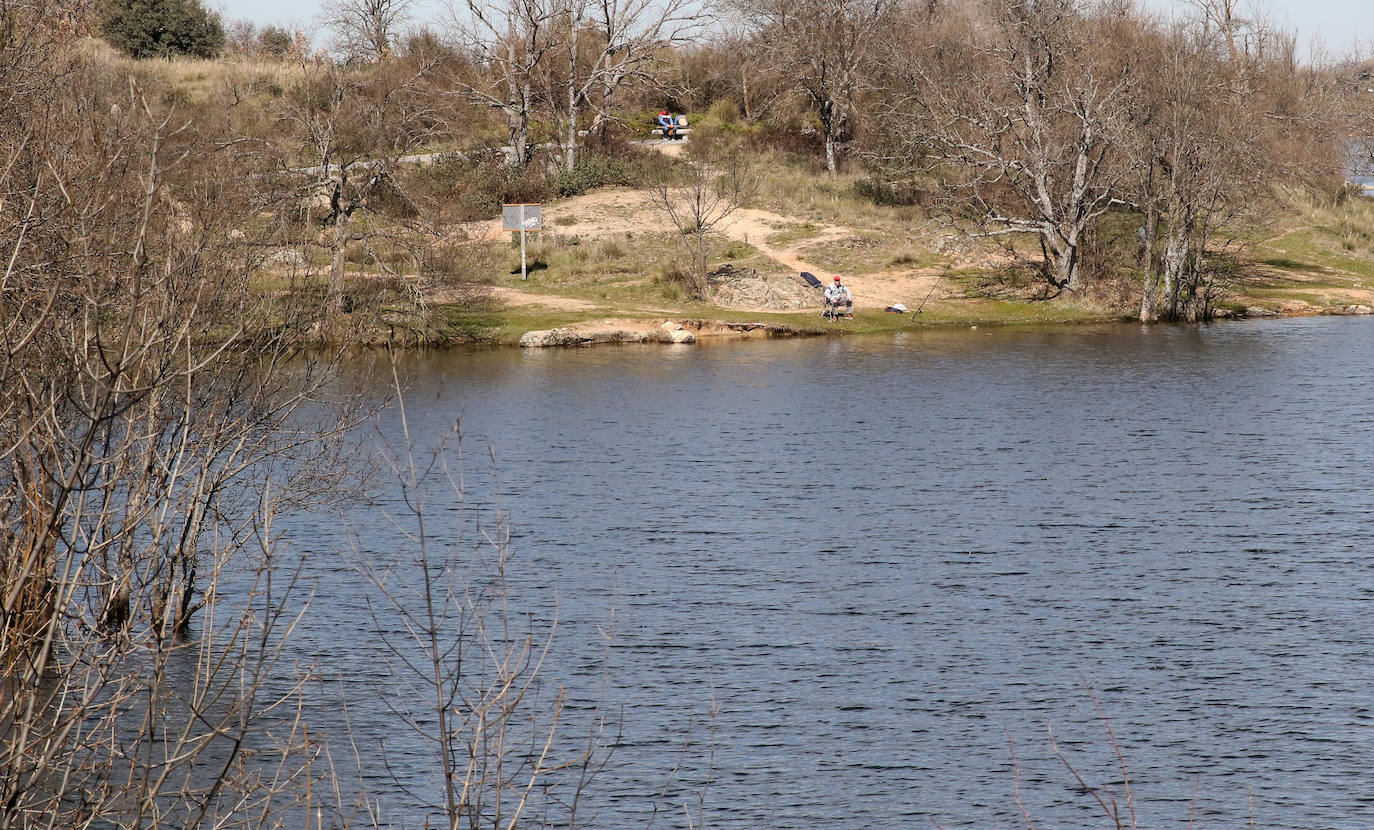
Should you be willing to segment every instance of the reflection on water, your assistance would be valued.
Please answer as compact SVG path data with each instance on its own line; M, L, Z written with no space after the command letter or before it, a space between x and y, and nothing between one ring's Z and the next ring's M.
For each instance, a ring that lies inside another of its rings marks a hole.
M597 827L644 826L659 791L668 790L659 826L677 826L706 779L707 822L718 827L778 828L1018 825L1009 737L1014 738L1028 810L1048 826L1107 826L1050 752L1046 723L1090 782L1119 782L1111 744L1086 688L1100 700L1126 757L1142 822L1245 826L1252 809L1258 827L1365 827L1374 810L1365 782L1374 774L1374 633L1370 627L1374 423L1367 383L1374 365L1374 329L1364 320L1318 319L1213 326L918 333L889 338L423 355L406 359L411 427L426 447L460 418L475 514L440 500L430 530L474 540L476 520L509 511L522 602L560 620L549 678L567 685L576 704L596 698L602 673L601 628L615 615L609 678L613 708L623 707L623 739L596 786ZM401 548L381 515L400 512L394 494L337 519L302 519L284 530L319 593L294 646L322 672L320 716L337 716L336 698L346 697L355 735L403 742L368 690L386 681L362 604L367 589L341 550L385 561ZM370 789L400 814L407 809L373 756L362 755ZM417 765L412 784L434 786ZM391 412L380 433L399 435Z

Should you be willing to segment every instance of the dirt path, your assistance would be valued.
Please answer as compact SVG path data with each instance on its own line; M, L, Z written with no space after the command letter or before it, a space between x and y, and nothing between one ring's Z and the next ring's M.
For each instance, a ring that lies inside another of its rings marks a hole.
M616 187L562 200L545 212L546 230L591 239L617 237L630 233L669 233L674 230L668 219L647 206L640 191ZM797 226L798 219L762 209L746 208L737 211L718 228L726 237L749 244L778 265L778 270L796 274L806 270L828 284L836 273L806 260L800 252L805 246L841 240L859 234L855 229L841 225L819 225L815 232L791 244L771 245L767 238ZM853 293L856 309L880 309L900 301L912 309L928 295L938 279L942 269L918 269L858 275L840 274ZM501 300L511 305L541 305L562 310L586 310L598 306L581 300L548 295L533 295L510 288ZM503 235L500 220L492 220L478 232L486 239L499 239ZM948 295L949 284L941 284L933 299Z
M793 219L768 211L753 209L740 209L721 229L730 238L749 244L793 273L810 272L824 283L830 283L837 274L805 260L801 254L801 247L848 238L858 233L852 228L836 225L819 225L818 232L790 245L774 246L767 242L768 237L796 223ZM881 309L899 302L913 309L929 294L939 279L941 269L919 269L858 275L839 274L853 294L855 307L861 309ZM938 293L938 297L947 294L949 287L945 284Z
M800 243L788 246L774 247L767 242L768 237L795 224L794 220L772 212L756 209L739 209L721 227L722 232L731 238L753 246L769 258L796 272L806 271L814 274L823 281L830 281L835 274L801 258L800 253L800 244L813 244L841 239L854 234L851 229L838 226L821 226L818 233L807 237Z

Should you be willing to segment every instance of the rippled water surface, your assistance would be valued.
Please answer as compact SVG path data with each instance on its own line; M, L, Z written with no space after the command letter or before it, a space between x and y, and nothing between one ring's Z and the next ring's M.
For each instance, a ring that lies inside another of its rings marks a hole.
M1083 778L1121 790L1111 736L1093 709L1096 696L1124 757L1143 826L1245 827L1354 828L1374 826L1374 576L1372 371L1374 327L1368 320L1318 319L1213 326L952 332L880 338L417 355L404 360L409 420L417 446L430 447L461 416L463 463L451 441L445 461L462 471L487 525L498 506L510 515L516 581L542 612L560 617L547 677L567 684L573 701L597 698L603 674L624 736L593 788L598 827L645 827L656 800L665 807L655 827L682 826L703 793L708 826L735 828L1020 827L1013 742L1024 803L1042 827L1108 827L1096 805L1052 755L1047 724ZM391 495L347 515L284 528L317 597L295 647L328 678L318 695L346 697L355 734L406 740L365 687L381 673L362 600L368 589L337 550L384 562L403 548L380 515L399 506ZM438 487L430 531L474 539L472 511L449 509ZM377 756L364 743L363 772L384 783ZM373 789L400 816L407 802L378 782ZM380 436L398 436L395 410L383 416ZM602 630L615 632L603 673Z

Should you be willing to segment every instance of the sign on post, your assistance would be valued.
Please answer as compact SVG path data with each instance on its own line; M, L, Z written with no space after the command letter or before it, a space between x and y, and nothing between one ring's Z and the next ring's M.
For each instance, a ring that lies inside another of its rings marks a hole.
M504 204L503 209L503 231L520 232L521 256L521 272L522 280L527 279L526 240L526 232L541 230L542 226L541 204Z

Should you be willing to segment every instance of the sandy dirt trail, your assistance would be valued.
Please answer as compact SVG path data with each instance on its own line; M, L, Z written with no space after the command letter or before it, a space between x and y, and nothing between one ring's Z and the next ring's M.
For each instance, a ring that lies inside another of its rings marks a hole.
M837 274L805 260L801 254L801 247L843 239L857 235L855 229L837 225L821 225L817 233L791 245L772 247L766 238L795 223L792 219L773 212L755 209L740 209L720 229L729 237L749 244L793 273L810 272L824 283L830 283ZM853 294L855 308L880 309L896 303L902 303L914 310L937 284L941 269L919 269L859 274L838 274Z
M548 232L574 234L584 238L622 237L627 233L669 233L674 230L668 219L649 207L640 192L626 188L613 188L562 200L544 212ZM779 265L778 271L796 274L806 270L828 284L836 273L804 259L801 248L858 235L855 229L841 225L819 225L816 232L793 244L771 245L767 238L796 225L798 220L769 210L741 208L719 225L719 231L729 238L750 245ZM912 269L873 273L840 275L853 292L856 309L880 309L899 301L913 309L929 294L939 279L941 269ZM496 293L499 298L512 305L541 305L562 310L584 310L596 304L561 297L529 294L511 288ZM498 240L505 233L497 219L478 229L479 237ZM947 295L948 285L940 285L933 298Z

